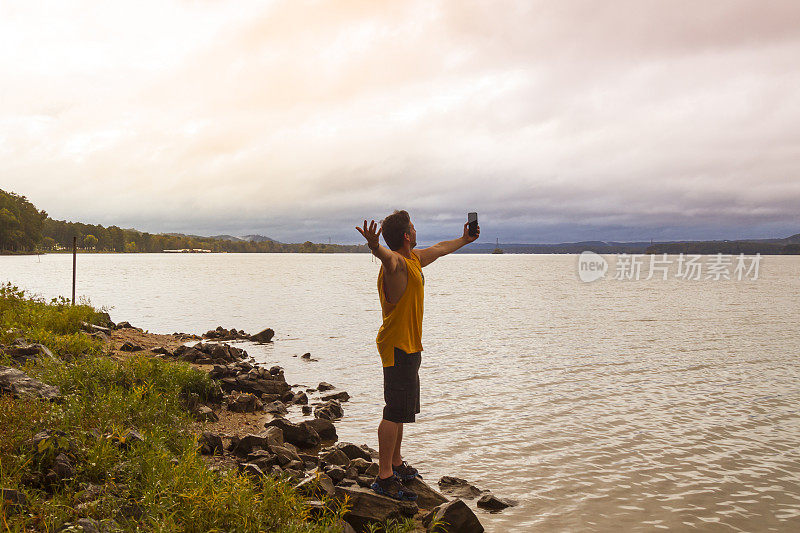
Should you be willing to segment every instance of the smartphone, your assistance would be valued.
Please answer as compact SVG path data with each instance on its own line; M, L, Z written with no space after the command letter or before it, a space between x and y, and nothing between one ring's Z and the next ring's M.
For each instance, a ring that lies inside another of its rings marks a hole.
M468 234L471 236L476 236L477 232L478 221L476 212L469 212L468 215Z

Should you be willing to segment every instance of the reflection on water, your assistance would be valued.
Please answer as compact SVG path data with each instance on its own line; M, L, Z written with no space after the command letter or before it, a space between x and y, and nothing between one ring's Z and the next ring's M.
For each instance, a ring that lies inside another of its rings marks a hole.
M800 257L764 257L757 281L601 281L585 285L576 278L576 256L460 255L443 258L427 267L422 369L422 411L416 424L405 426L404 455L429 481L454 474L498 495L519 500L518 506L493 515L477 512L489 532L551 530L607 531L668 529L672 530L793 531L800 527L800 336L796 330L800 315ZM382 409L382 374L374 340L381 319L375 285L378 266L368 255L97 255L79 256L79 291L97 305L113 306L111 316L157 332L199 332L220 325L255 331L270 325L278 332L271 346L244 346L255 358L284 365L289 382L313 385L323 379L351 393L344 418L337 426L341 439L377 446L376 428ZM49 297L70 292L70 256L54 255L41 257L0 257L0 276ZM308 351L319 361L309 362L294 356Z

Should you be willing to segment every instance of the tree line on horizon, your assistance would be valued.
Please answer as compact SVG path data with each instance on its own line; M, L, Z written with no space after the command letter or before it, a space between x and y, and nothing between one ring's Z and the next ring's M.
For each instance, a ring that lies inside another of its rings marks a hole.
M368 252L366 245L344 245L307 242L294 244L281 243L267 240L262 242L222 240L216 238L169 234L152 234L132 229L123 229L116 226L105 226L51 219L44 210L39 210L24 196L0 190L0 251L19 253L42 251L58 251L72 248L73 237L77 237L77 246L82 250L104 252L146 252L151 253L179 249L206 249L215 252L244 253L349 253Z

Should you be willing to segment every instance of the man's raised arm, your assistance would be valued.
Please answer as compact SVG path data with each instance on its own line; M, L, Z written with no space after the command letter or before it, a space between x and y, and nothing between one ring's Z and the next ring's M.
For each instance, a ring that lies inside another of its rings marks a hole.
M356 230L364 236L371 251L382 263L384 268L387 273L394 273L398 266L399 262L398 254L380 245L379 238L382 229L378 229L376 233L377 225L373 219L368 227L365 219L362 228L356 226Z
M468 223L465 223L463 235L457 239L440 242L428 248L421 249L413 251L418 255L422 267L426 266L434 261L438 258L453 252L466 245L474 241L479 237L480 231L479 225L474 236L469 235Z

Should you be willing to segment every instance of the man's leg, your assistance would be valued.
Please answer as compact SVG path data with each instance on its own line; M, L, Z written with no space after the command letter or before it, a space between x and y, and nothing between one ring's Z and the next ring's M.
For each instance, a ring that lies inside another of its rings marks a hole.
M378 430L379 458L379 477L386 478L393 476L392 463L395 447L398 442L398 434L401 434L402 423L397 423L382 419L379 425Z
M398 427L396 441L394 447L394 451L392 457L392 465L397 466L402 463L401 446L402 439L403 435L403 423L397 423Z

